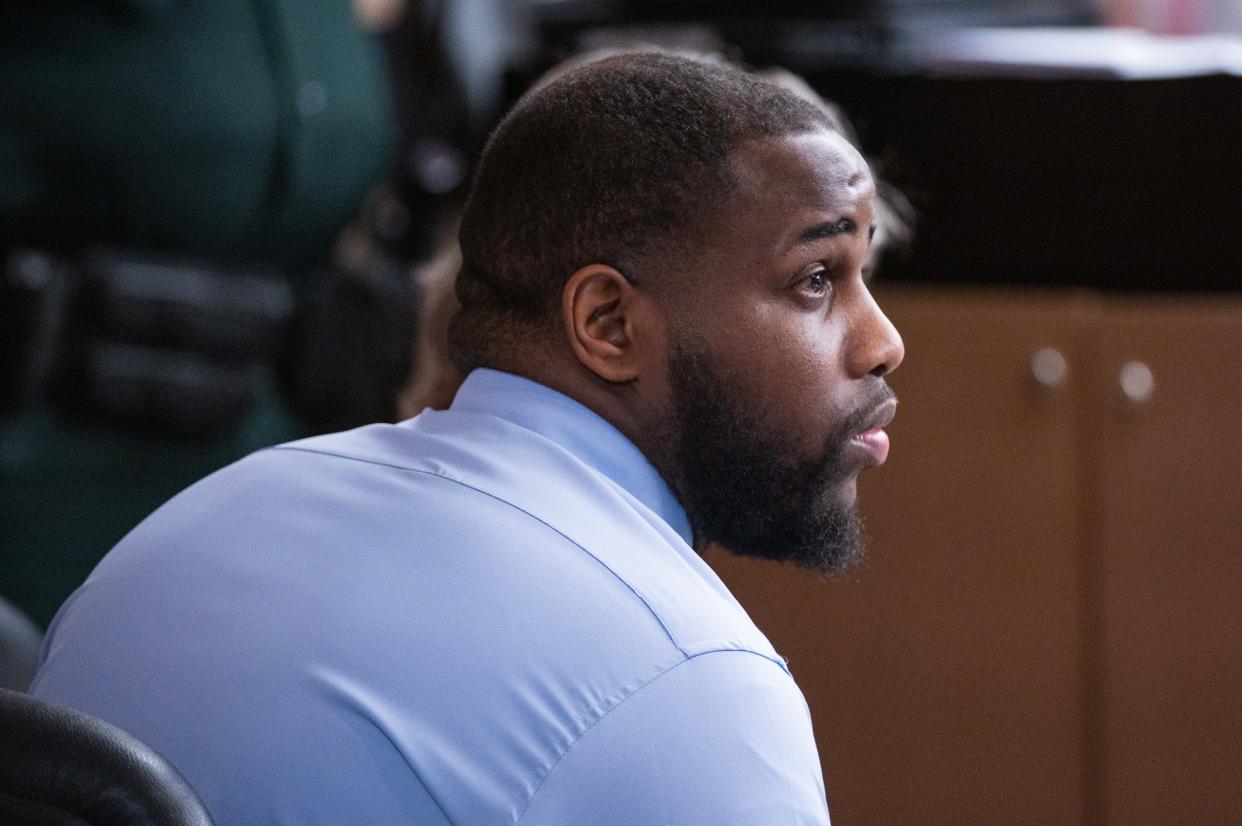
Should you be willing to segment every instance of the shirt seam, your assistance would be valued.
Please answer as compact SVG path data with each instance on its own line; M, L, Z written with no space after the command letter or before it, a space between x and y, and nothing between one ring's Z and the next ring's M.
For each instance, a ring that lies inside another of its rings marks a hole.
M716 648L689 655L665 669L623 696L581 731L565 748L549 768L533 791L515 820L515 825L521 821L539 793L563 760L584 737L588 732L641 691L681 666L703 656L718 653L735 653L748 654L777 666L774 661L760 653L748 649L726 648Z
M586 554L615 578L647 609L676 650L689 659L693 655L678 642L660 615L641 593L627 580L587 548L544 519L508 500L442 471L418 468L318 449L287 445L279 445L264 449L274 451L279 450L312 454L352 461L440 478L470 489L512 508L543 525Z

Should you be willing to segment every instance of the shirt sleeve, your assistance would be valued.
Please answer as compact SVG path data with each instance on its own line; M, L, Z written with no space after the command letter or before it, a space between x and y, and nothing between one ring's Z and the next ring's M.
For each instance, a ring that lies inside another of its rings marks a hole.
M519 819L522 824L688 824L829 824L822 776L806 703L791 677L777 663L747 651L717 651L689 658L638 690L589 727L549 772Z

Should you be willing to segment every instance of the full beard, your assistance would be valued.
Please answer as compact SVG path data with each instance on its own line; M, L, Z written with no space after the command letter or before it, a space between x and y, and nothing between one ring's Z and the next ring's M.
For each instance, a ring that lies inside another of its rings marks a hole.
M779 433L736 393L736 383L730 381L707 351L675 348L670 359L670 375L674 396L678 461L682 476L681 497L694 530L696 548L714 543L736 554L789 563L826 575L848 572L861 559L864 547L861 522L855 501L842 501L839 491L849 472L842 460L850 436L858 430L871 407L850 416L829 436L819 458L803 459L791 453L791 439Z

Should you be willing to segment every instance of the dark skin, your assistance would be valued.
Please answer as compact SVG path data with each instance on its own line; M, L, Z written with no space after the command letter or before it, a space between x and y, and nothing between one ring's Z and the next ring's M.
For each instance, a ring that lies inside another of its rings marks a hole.
M825 444L850 416L866 419L868 426L890 418L895 401L882 402L883 378L900 364L904 351L900 336L872 298L864 277L874 216L875 185L863 158L838 134L825 131L746 142L731 157L738 189L730 201L712 210L715 222L695 260L682 266L677 279L638 277L633 282L607 264L589 264L569 276L562 293L562 329L569 346L526 359L526 374L576 399L606 418L638 446L681 497L686 476L673 449L677 411L669 381L669 353L688 342L728 370L731 392L760 414L764 429L779 434L790 459L814 461L826 454ZM883 458L864 437L845 440L840 459L844 472L827 495L846 506L854 501L857 472Z

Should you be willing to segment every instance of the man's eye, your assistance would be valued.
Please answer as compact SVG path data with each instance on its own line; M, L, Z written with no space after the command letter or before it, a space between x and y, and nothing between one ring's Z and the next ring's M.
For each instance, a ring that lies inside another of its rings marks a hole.
M804 292L815 295L821 295L829 291L830 283L826 272L822 271L816 271L807 275L799 284L800 289Z

